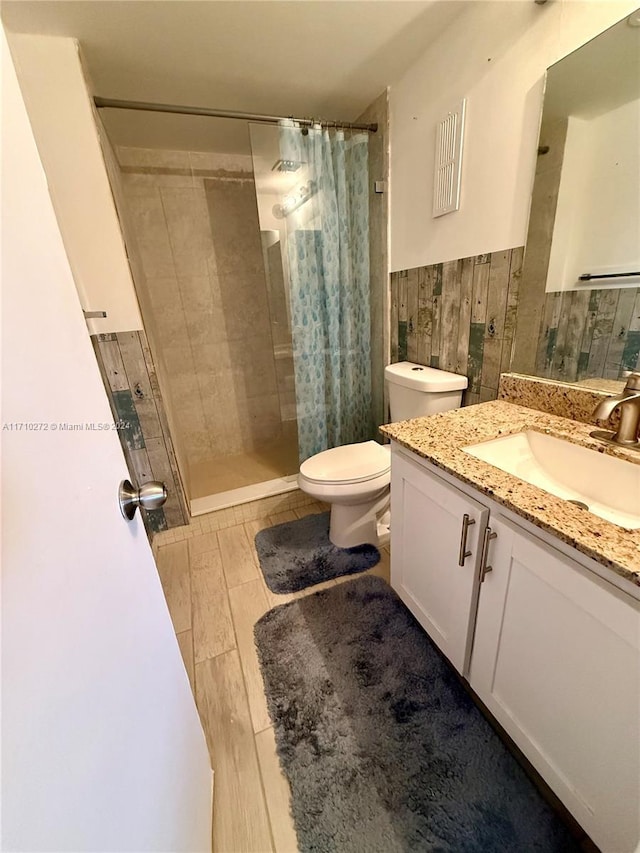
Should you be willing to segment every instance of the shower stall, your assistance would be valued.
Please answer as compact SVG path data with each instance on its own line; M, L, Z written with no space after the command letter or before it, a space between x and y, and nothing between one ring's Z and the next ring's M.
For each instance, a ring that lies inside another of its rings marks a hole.
M308 424L325 413L311 411L295 381L309 356L292 326L292 316L306 326L306 318L300 319L290 261L295 260L295 235L317 233L314 182L304 157L283 157L282 128L247 121L244 151L187 150L193 146L127 145L112 132L108 118L101 129L110 177L146 331L159 378L182 482L192 516L294 489L301 455L299 412ZM366 304L367 336L374 334L382 341L382 293L375 293L374 331ZM363 437L371 437L381 419L372 409L370 398L361 431ZM369 346L363 356L371 365L372 353ZM208 118L213 130L222 119ZM367 247L367 292L369 287Z

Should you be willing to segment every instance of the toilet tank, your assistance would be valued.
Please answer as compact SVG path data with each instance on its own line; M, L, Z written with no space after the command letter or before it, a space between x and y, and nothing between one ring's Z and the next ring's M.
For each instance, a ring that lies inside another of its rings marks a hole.
M468 382L467 377L441 370L405 361L387 366L385 370L385 379L388 385L391 421L395 422L439 413L460 407L463 390L467 388Z

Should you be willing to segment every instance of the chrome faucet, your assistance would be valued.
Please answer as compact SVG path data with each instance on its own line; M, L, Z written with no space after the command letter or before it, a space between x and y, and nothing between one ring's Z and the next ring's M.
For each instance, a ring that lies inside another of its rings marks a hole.
M640 373L629 374L625 387L620 395L609 397L600 402L593 413L593 417L598 421L606 421L616 409L620 408L620 425L615 433L603 430L598 430L591 432L591 436L609 443L634 449L640 449Z

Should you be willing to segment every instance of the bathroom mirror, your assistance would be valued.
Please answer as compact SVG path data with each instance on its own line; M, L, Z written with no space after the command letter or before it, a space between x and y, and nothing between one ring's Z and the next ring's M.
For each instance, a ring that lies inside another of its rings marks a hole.
M611 391L621 387L628 372L640 369L640 9L548 69L526 248L523 268L511 370Z

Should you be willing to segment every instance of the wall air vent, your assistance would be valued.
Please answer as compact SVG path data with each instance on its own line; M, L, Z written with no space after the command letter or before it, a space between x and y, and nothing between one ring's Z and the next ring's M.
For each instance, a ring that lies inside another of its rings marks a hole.
M434 178L433 217L438 217L459 209L460 203L460 183L466 100L464 98L455 108L449 111L445 118L438 122L436 130L436 144Z

